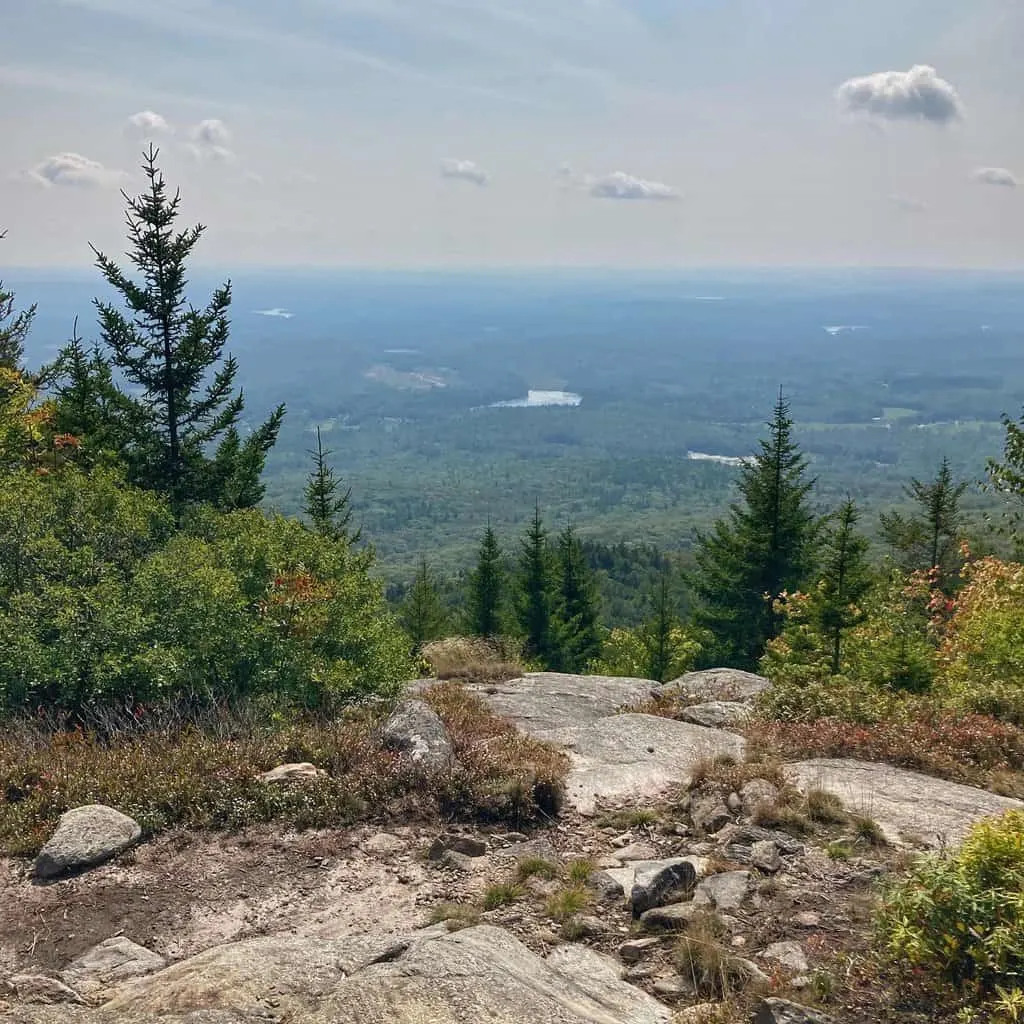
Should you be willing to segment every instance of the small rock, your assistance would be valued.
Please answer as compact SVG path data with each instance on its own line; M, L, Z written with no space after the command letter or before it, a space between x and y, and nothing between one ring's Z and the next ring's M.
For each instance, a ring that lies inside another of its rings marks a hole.
M762 1001L753 1020L753 1024L832 1024L832 1018L820 1012L784 999L774 998L767 998Z
M715 729L729 729L743 722L750 717L750 708L743 703L730 701L711 701L700 704L692 705L682 710L678 715L681 720L697 725Z
M766 779L756 778L745 783L740 791L743 813L748 816L752 815L757 808L762 805L771 805L777 802L779 795L778 788Z
M80 994L59 980L41 975L18 974L8 978L7 986L18 999L24 1003L48 1005L66 1003L72 1003L81 1005L85 1003Z
M526 842L528 838L524 833L514 831L509 833L494 834L492 838L497 842L507 845Z
M674 1024L715 1024L722 1019L722 1004L716 1003L700 1003L679 1011L674 1018Z
M669 860L637 863L633 885L630 894L630 902L634 917L638 917L645 911L653 907L665 904L673 894L693 889L696 882L697 874L694 864L689 859L675 858Z
M649 909L640 916L640 922L646 928L659 928L671 930L683 930L690 924L695 917L701 916L706 912L703 908L696 906L692 903L679 903Z
M735 792L731 792L728 797L726 803L728 809L733 813L739 813L742 809L742 801L739 795Z
M514 844L500 851L502 857L515 859L517 862L526 859L539 858L556 864L560 862L560 856L551 842L545 838L541 838Z
M768 874L775 874L782 868L782 861L776 843L772 840L764 840L754 843L751 848L749 861L752 866L761 870Z
M769 976L750 960L739 957L733 957L729 962L730 973L741 977L746 984L761 986L770 984L771 980Z
M439 861L441 865L457 872L464 873L472 871L474 866L474 859L470 857L453 850L444 850Z
M821 922L821 918L818 913L811 911L801 911L793 916L792 921L795 925L805 928L816 928L820 926Z
M326 777L328 773L307 762L282 764L257 776L259 781L266 784L287 784L307 782Z
M741 935L736 935L731 938L730 943L731 947L736 948L744 948L747 943L746 937Z
M403 754L413 763L428 771L444 771L450 769L453 763L453 750L446 727L432 707L424 701L416 699L401 701L386 721L382 730L382 737L384 745Z
M629 845L620 849L617 853L617 858L622 862L645 861L658 859L660 852L655 847L648 843L638 842Z
M116 936L98 944L71 962L60 976L62 981L77 992L85 995L130 978L143 976L159 970L166 966L166 961L163 957L123 936Z
M616 857L608 855L604 855L597 858L596 863L597 867L601 869L612 869L621 868L622 862Z
M690 813L694 826L699 830L709 834L717 832L732 821L730 813L717 795L711 794L695 798L691 805Z
M660 945L660 939L656 937L646 937L625 941L618 949L618 954L623 961L629 963L636 963L643 959L649 952Z
M486 856L487 850L487 844L478 838L448 833L444 833L436 838L429 849L427 855L429 860L441 860L447 851L452 851L466 857L475 858Z
M763 959L775 962L789 970L798 973L803 973L809 971L809 964L802 948L798 942L792 941L782 941L771 944L760 954Z
M613 902L625 899L625 891L623 885L606 870L601 870L591 874L587 883L588 887L595 891L600 902L605 903Z
M571 918L569 924L570 930L580 937L591 938L598 938L607 934L610 930L609 926L599 918L591 915L578 915Z
M639 963L626 968L621 972L620 979L635 984L639 984L652 979L658 975L658 969L655 965Z
M692 996L696 990L691 980L682 975L673 975L668 977L656 980L653 985L654 993L664 999L678 999Z
M629 846L634 840L633 833L627 832L614 837L611 841L611 845L616 848L623 848Z
M97 804L75 808L62 815L54 833L41 850L34 863L33 870L37 877L46 879L97 865L135 845L141 837L141 827L133 819L110 807Z
M696 906L713 906L721 910L737 909L748 895L751 876L749 871L734 871L710 876L698 884L693 901Z

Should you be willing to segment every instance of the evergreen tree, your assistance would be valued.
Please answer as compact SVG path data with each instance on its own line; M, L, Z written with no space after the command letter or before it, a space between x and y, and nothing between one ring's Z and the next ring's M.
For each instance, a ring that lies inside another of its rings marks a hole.
M15 295L5 287L0 279L0 368L23 372L24 343L32 324L37 309L34 305L17 313L14 312ZM0 240L6 237L6 230L0 233Z
M217 289L206 306L198 310L186 300L186 263L205 229L201 224L177 233L173 228L179 215L180 192L171 197L157 165L158 151L151 146L142 163L149 188L135 199L125 194L131 260L142 281L135 282L104 254L94 248L97 268L126 306L123 312L107 301L95 300L105 358L126 384L121 397L132 414L123 417L119 448L132 483L167 494L178 515L189 502L207 501L221 508L254 506L263 495L260 477L267 452L275 443L284 413L283 405L243 439L239 429L244 408L243 392L234 390L237 364L233 356L224 356L229 333L230 282Z
M742 500L731 504L728 516L718 521L709 534L698 536L697 568L690 579L699 604L694 617L698 626L711 632L715 640L704 660L754 670L767 642L778 634L780 622L771 598L805 584L813 568L822 520L810 510L808 498L815 481L806 478L806 459L793 439L789 405L780 390L767 440L760 441L760 451L741 470L739 489Z
M493 529L488 522L480 545L476 567L469 576L467 605L465 617L467 632L471 635L489 638L498 636L504 632L505 622L506 576L501 549Z
M925 484L914 478L904 493L915 502L919 511L907 516L896 513L883 513L880 518L882 536L890 546L897 564L906 572L936 570L936 584L958 573L963 564L958 550L963 528L960 500L967 488L967 482L955 482L947 458L943 458L934 481Z
M518 616L520 628L525 640L525 652L528 657L538 659L546 668L557 662L559 650L558 626L555 615L555 578L552 555L538 505L535 509L535 514L526 534L522 540L518 574Z
M441 598L437 582L424 556L421 562L414 580L401 606L400 619L413 644L413 650L418 653L424 645L445 635L448 623L448 615Z
M567 524L558 541L559 595L558 608L560 648L556 666L559 671L577 673L585 671L588 665L597 659L601 653L600 599L593 573L587 562L582 545L572 526Z
M333 470L327 461L332 452L323 448L321 434L321 428L316 426L316 448L309 451L313 464L304 491L303 511L318 534L353 545L361 539L361 528L352 531L351 489L342 492Z
M668 681L674 655L672 639L673 630L679 626L667 567L662 572L653 593L651 603L651 616L643 628L648 661L646 677L662 682Z
M832 674L839 674L842 666L842 640L844 633L864 620L864 613L860 606L871 587L871 572L867 560L868 540L855 529L861 515L853 500L848 498L840 508L829 527L826 537L822 563L821 578L815 598L815 615L818 627L827 639L830 652L830 665Z
M1024 411L1017 422L1004 414L1002 419L1006 432L1002 462L991 458L987 464L988 483L986 488L1008 501L1004 522L1000 528L1002 532L1008 534L1016 549L1018 559L1024 558L1024 532L1020 529L1024 521Z

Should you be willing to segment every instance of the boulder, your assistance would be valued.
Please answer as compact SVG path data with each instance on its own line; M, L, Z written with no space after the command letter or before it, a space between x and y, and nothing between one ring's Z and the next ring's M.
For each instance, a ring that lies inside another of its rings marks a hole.
M611 870L597 871L591 874L587 882L588 887L596 893L599 901L603 903L610 903L625 899L625 890L624 881L613 874ZM631 887L634 874L631 870L626 873Z
M132 847L141 839L142 829L133 819L110 807L96 804L75 808L62 815L55 831L35 859L33 871L38 878L47 879L88 868L101 863Z
M638 843L632 843L617 850L615 855L620 862L629 862L651 860L657 859L659 852L654 846L648 843L640 842Z
M565 945L541 959L506 931L489 926L477 926L450 933L438 927L403 938L350 937L336 940L285 935L247 940L216 947L148 977L123 984L97 1015L96 1022L183 1024L199 1021L242 1021L271 1005L274 1018L321 1024L357 1020L362 1024L394 1024L399 1021L444 1021L448 1024L521 1024L669 1024L672 1012L658 1001L619 979L619 963L579 945Z
M7 979L6 986L22 1003L47 1005L68 1003L82 1005L84 1001L79 993L61 981L44 975L18 974Z
M750 816L762 805L773 806L779 799L779 790L775 785L767 780L759 778L755 778L745 783L739 793L743 813Z
M686 707L679 713L679 717L684 721L710 728L728 729L740 724L750 717L751 711L748 704L734 701L711 701Z
M832 1024L832 1018L820 1012L784 999L774 998L768 998L761 1001L752 1024Z
M750 850L749 861L752 866L768 874L775 874L782 868L782 862L777 845L773 840L763 840L753 844Z
M704 794L693 797L690 808L690 815L695 827L701 831L709 834L717 832L732 821L732 816L718 794Z
M647 910L668 902L671 898L694 888L697 878L696 868L690 858L674 858L669 860L635 863L633 884L630 890L630 903L634 917L638 917Z
M450 851L471 858L477 858L485 856L488 848L486 842L476 837L448 833L444 833L435 839L428 850L427 855L428 860L434 861L443 859L445 853Z
M703 702L727 702L750 703L760 694L770 688L771 684L767 678L740 670L724 668L717 668L688 673L660 687L658 692Z
M763 959L776 963L794 973L803 973L809 970L809 965L805 954L800 944L794 941L780 941L770 945L760 954Z
M837 795L851 812L873 818L880 826L891 843L915 841L936 848L946 843L956 844L963 840L971 826L980 819L1013 809L1024 810L1024 802L996 795L986 791L886 765L849 759L821 759L800 762L787 767L802 790L819 787Z
M446 727L432 707L423 700L411 699L400 703L385 722L382 731L382 738L386 747L400 752L414 764L428 771L446 771L452 767L454 758L452 746Z
M83 995L89 995L131 978L144 976L162 969L167 963L163 957L123 936L117 936L101 942L72 961L60 976L63 982Z
M625 963L636 963L643 959L652 951L660 946L660 939L656 937L648 937L627 940L618 947L618 954Z
M706 912L706 908L690 902L672 904L665 906L652 908L642 913L640 917L640 923L645 928L673 930L685 930L695 918L703 916Z
M696 906L709 906L722 910L730 910L738 908L746 898L750 887L751 876L749 871L733 871L709 876L698 884L693 901Z
M308 762L283 764L263 773L258 776L259 781L268 784L288 784L309 782L326 777L327 773Z

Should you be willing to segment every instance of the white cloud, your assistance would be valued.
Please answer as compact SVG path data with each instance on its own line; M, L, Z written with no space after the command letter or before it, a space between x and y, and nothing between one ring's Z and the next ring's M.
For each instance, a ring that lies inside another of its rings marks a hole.
M912 214L920 214L926 212L927 208L926 204L918 200L897 195L890 195L888 199L891 205L901 212Z
M145 138L152 138L162 135L168 135L173 134L173 126L161 115L149 109L132 114L126 121L126 130L131 134Z
M65 152L47 158L30 170L27 175L37 183L46 186L100 187L118 184L125 176L123 172L107 168L100 163L77 153Z
M230 147L231 143L231 134L224 122L218 119L204 119L192 128L189 133L191 142L188 148L195 158L201 160L209 159L226 161L233 158L234 154Z
M622 200L674 200L679 198L679 192L669 185L636 177L621 171L617 171L603 177L587 179L590 195L596 198Z
M998 167L984 167L975 171L972 176L974 181L984 184L1011 188L1015 188L1022 183L1009 169Z
M441 175L446 178L468 181L479 186L486 186L489 182L489 178L486 172L479 167L471 160L445 159L441 165Z
M962 117L964 112L960 97L952 84L938 76L935 68L927 65L915 65L908 71L886 71L847 80L838 88L836 96L841 106L848 112L865 114L891 120L921 120L943 125Z

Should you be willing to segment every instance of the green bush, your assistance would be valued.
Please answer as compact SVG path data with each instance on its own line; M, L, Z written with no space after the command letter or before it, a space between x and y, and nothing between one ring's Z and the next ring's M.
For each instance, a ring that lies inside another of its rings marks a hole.
M892 958L921 970L934 979L950 983L969 1001L983 1002L997 991L1024 987L1024 812L1014 811L976 825L957 854L932 857L919 863L907 878L888 890L878 920L881 943Z
M251 510L224 514L201 510L176 533L166 501L125 485L116 475L98 471L88 474L69 468L49 478L21 472L0 477L0 710L45 708L78 711L88 705L166 703L184 699L198 704L261 696L305 707L330 705L368 694L390 694L411 673L407 641L385 607L380 586L368 573L368 559L342 542L317 535L296 521Z

